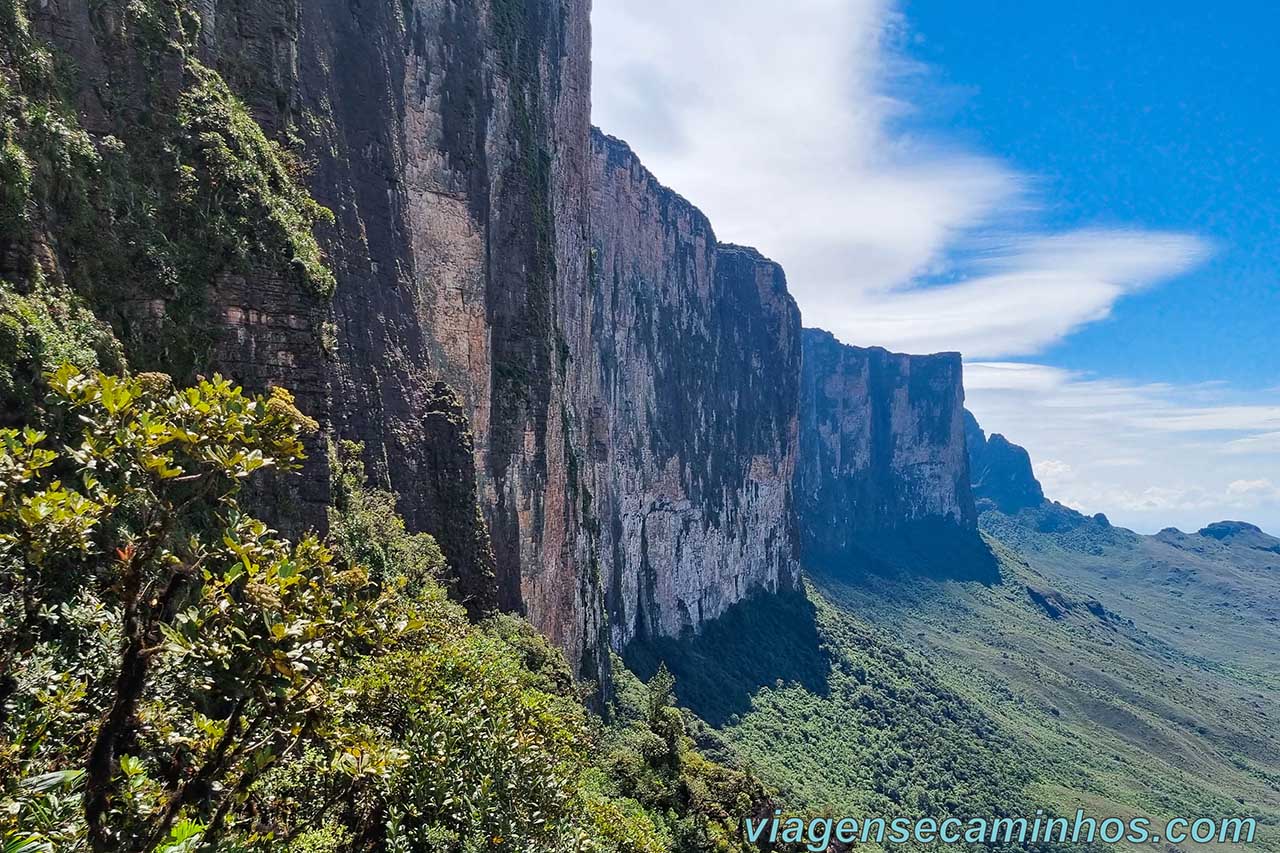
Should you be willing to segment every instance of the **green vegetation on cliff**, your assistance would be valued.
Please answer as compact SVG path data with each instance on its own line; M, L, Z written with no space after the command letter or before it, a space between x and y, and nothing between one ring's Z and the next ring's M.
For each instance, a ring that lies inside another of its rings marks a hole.
M121 367L122 349L136 368L162 370L185 380L206 368L215 340L210 305L223 275L252 273L286 282L321 300L335 285L312 229L333 219L306 191L300 160L265 133L217 74L193 58L199 21L187 4L105 1L92 17L102 31L94 34L103 55L105 80L90 88L72 62L43 43L30 24L25 0L0 0L0 283L6 297L0 313L0 396L9 406L30 407L32 382L63 361L111 370ZM85 99L93 99L94 127L91 134L80 121Z

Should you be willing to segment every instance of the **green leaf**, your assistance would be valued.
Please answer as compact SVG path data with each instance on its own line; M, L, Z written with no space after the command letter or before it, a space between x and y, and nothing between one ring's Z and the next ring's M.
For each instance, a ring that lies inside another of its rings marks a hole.
M188 819L182 819L171 829L170 842L181 843L194 838L202 833L206 827Z
M76 769L51 772L20 781L20 787L24 790L36 793L43 793L59 787L71 787L80 781L85 774L83 770Z
M2 849L3 853L53 853L54 849L52 843L40 840L39 836L31 835L15 836L11 838L6 838Z

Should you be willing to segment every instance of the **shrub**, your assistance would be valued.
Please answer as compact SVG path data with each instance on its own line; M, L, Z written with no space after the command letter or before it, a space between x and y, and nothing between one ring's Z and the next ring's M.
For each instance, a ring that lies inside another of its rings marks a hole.
M0 687L7 804L0 814L6 841L29 835L64 849L151 851L161 844L184 845L200 834L208 844L243 817L237 808L261 772L289 756L323 709L325 683L349 655L376 647L390 635L413 627L391 619L390 599L359 567L341 563L314 537L292 545L240 510L236 498L241 482L263 468L293 469L302 457L301 433L316 426L296 410L286 392L250 398L221 377L175 391L161 377L129 378L82 374L68 365L50 379L52 435L30 429L0 431L0 672L11 674Z

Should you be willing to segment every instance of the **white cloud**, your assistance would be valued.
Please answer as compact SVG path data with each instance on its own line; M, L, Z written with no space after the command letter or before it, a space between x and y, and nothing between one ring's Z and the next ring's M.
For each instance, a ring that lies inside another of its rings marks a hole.
M997 160L905 130L902 120L913 113L912 105L890 94L905 79L922 83L925 73L894 48L905 22L888 0L794 0L782 14L773 0L704 0L700 2L596 0L594 15L594 116L603 129L627 139L658 177L704 209L722 239L754 245L783 264L804 314L845 340L909 351L957 350L983 358L1030 354L1109 314L1117 299L1183 272L1206 257L1210 247L1196 236L1131 229L1088 229L1056 234L1026 233L1038 210L1034 179ZM947 282L928 286L919 280L940 275Z
M1268 439L1280 431L1280 410L1275 394L1263 392L1244 399L1220 385L1175 386L1166 384L1139 384L1096 378L1040 364L966 362L967 404L988 432L1001 432L1028 449L1049 496L1087 512L1106 512L1114 521L1147 533L1171 525L1191 530L1233 514L1280 533L1280 443Z
M1231 441L1224 448L1224 452L1246 454L1250 453L1273 452L1280 456L1280 431L1254 435ZM1280 389L1275 389L1272 393L1280 397Z
M1227 486L1227 494L1231 498L1244 504L1254 506L1280 498L1280 489L1272 481L1265 479L1258 479L1254 480L1235 480Z
M845 298L843 312L830 305L818 316L834 316L835 333L844 340L873 342L906 351L925 352L951 348L979 358L1038 351L1084 325L1105 318L1121 296L1165 279L1197 263L1209 251L1205 242L1190 236L1128 231L1079 231L1060 235L1008 241L1003 254L978 264L973 276L957 284L931 287L906 287L887 292L857 293Z
M1073 473L1073 469L1071 465L1060 460L1042 460L1038 466L1038 470L1042 475L1059 477L1068 477Z

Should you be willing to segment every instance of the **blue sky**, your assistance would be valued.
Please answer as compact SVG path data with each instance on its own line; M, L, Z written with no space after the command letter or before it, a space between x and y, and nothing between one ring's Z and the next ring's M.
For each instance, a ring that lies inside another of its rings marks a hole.
M1280 144L1280 55L1274 47L1280 13L1273 4L1123 3L1084 0L1069 7L998 0L911 0L903 5L902 48L921 63L921 75L898 84L915 90L931 108L917 114L918 125L953 135L1038 177L1047 202L1042 217L1051 226L1132 224L1196 233L1211 239L1216 251L1209 262L1161 286L1116 303L1111 321L1087 327L1041 355L1043 361L1096 371L1121 372L1135 380L1193 382L1221 380L1259 389L1280 384Z
M807 323L828 328L847 342L913 352L959 350L965 354L969 405L985 426L1029 447L1050 496L1148 533L1170 524L1190 529L1220 518L1244 518L1280 532L1280 214L1279 59L1269 43L1280 16L1261 4L1233 4L1229 15L1191 4L1132 4L1083 2L1063 16L1053 4L927 0L794 0L783 15L774 0L595 0L594 118L604 129L628 140L658 177L705 209L722 239L754 245L783 263Z

